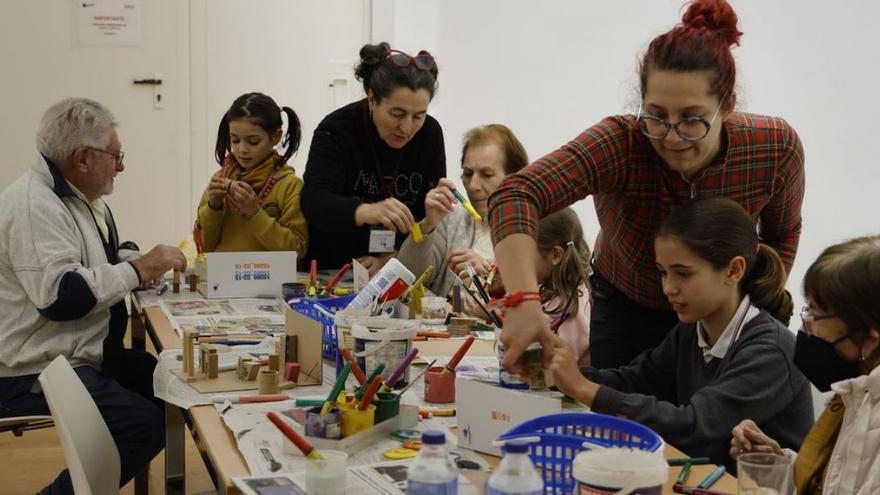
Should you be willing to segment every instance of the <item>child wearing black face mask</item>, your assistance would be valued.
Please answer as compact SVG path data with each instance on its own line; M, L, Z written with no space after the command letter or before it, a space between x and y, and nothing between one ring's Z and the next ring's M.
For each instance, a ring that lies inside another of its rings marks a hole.
M804 293L810 304L802 312L803 327L798 334L794 362L819 390L836 392L801 446L795 465L795 480L799 494L880 494L880 437L876 434L880 425L880 299L880 292L876 288L880 278L880 235L855 239L826 249L809 268L804 280ZM730 456L735 457L744 452L782 452L777 442L765 434L749 419L734 427Z

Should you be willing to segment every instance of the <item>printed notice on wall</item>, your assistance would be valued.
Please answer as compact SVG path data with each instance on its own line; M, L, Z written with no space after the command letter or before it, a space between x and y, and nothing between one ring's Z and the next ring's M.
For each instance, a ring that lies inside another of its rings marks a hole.
M78 39L80 43L91 45L136 46L141 44L141 34L140 2L129 0L102 0L84 1L80 0L76 3L78 22Z

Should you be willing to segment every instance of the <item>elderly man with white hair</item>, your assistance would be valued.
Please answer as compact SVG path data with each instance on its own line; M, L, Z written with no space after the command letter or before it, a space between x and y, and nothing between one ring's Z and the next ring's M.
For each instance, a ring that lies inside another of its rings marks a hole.
M113 115L101 103L81 98L68 98L50 107L41 120L36 138L39 155L31 169L0 194L0 314L0 416L49 414L48 406L36 380L40 372L58 355L64 355L71 363L97 405L118 447L121 463L121 484L125 484L164 447L163 413L152 393L152 373L156 359L141 351L121 348L127 322L124 297L131 291L158 278L170 268L185 269L186 260L178 249L160 244L142 256L133 243L120 243L113 217L102 197L112 193L115 175L124 170L123 155ZM42 493L73 493L69 472L63 471Z

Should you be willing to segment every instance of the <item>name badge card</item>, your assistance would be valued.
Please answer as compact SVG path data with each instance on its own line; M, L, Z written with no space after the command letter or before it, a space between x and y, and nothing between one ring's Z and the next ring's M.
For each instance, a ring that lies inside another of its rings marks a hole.
M390 230L374 228L370 230L369 251L371 253L384 253L393 252L395 248L396 233Z
M281 284L297 280L296 263L298 254L294 251L268 251L264 252L221 252L207 253L207 298L277 296L281 295Z

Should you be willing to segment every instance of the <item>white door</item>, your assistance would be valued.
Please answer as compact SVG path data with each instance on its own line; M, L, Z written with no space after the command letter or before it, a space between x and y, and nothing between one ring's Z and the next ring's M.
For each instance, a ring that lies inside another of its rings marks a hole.
M0 91L4 116L0 121L0 145L4 151L3 165L0 169L0 190L24 172L36 157L34 136L39 119L48 106L64 97L79 96L94 98L109 107L120 123L119 132L125 154L125 171L117 178L113 194L105 198L114 213L122 240L135 240L144 250L159 242L175 245L191 230L190 202L189 45L189 2L176 0L127 0L119 4L133 4L138 8L142 36L139 46L86 45L79 42L77 16L84 4L106 4L106 1L29 0L3 3L0 19ZM153 87L133 84L134 79L151 78L161 74L162 109L153 107Z
M371 0L192 0L192 36L193 196L199 198L211 174L218 169L213 153L219 121L234 99L245 93L257 91L269 95L281 106L289 106L297 113L302 125L302 143L292 162L298 176L302 177L313 132L323 117L339 106L363 97L362 87L354 80L353 71L360 49L370 38Z

